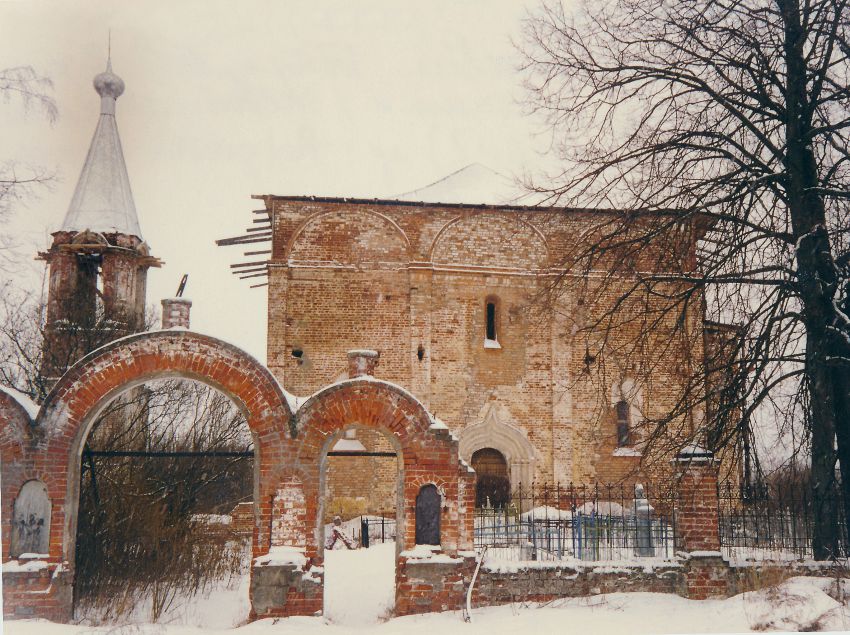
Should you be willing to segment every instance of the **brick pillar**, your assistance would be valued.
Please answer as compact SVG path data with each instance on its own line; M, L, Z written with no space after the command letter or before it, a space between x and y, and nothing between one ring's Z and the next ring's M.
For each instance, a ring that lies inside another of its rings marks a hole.
M689 559L685 570L686 596L692 599L702 599L728 596L728 581L729 569L720 552L719 524L719 504L717 492L717 470L712 453L695 446L679 453L674 460L678 474L679 493L676 512L676 529L680 549L689 553Z
M179 328L184 328L188 329L190 326L190 311L192 304L190 299L179 297L161 299L162 309L162 329Z
M476 493L476 474L464 461L459 464L459 476L458 480L459 492L459 526L458 549L464 551L474 551L474 529Z
M717 472L712 453L696 448L691 448L678 454L674 461L678 469L679 496L677 514L677 530L681 549L688 552L699 551L719 552L720 547L719 532L719 506L717 494Z
M374 376L374 372L379 360L380 355L377 351L371 350L352 350L347 352L348 360L348 372L349 378L353 378L360 377L365 375Z

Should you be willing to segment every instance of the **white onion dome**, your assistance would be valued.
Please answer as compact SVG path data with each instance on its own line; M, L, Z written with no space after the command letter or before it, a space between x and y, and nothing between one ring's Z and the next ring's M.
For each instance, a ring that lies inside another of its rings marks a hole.
M125 89L124 81L117 75L112 72L111 66L111 62L108 62L106 71L96 75L93 81L93 85L97 93L102 97L109 97L116 99L122 95Z
M111 62L107 62L106 70L94 78L93 85L100 97L100 116L69 208L60 230L76 233L87 230L105 235L118 234L142 238L121 145L115 116L116 100L125 90L124 80L112 72Z

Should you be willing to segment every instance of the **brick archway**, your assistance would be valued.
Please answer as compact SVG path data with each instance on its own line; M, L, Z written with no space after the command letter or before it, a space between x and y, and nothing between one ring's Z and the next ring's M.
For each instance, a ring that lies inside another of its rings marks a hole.
M255 521L253 549L255 555L268 552L271 526L271 495L281 468L281 460L292 433L292 412L284 392L269 371L251 356L234 346L214 338L187 331L168 330L134 335L118 340L98 349L76 363L52 389L22 443L2 444L3 515L3 537L9 536L11 508L15 495L26 480L37 479L45 483L52 506L48 562L53 571L73 570L81 452L90 429L99 412L116 396L146 381L170 377L180 377L205 383L225 394L242 410L254 438L255 452ZM63 618L70 617L70 575L64 585L50 584L47 615ZM4 561L8 556L8 541L4 540Z
M436 422L418 400L399 386L369 377L335 383L313 395L297 412L298 443L294 463L303 473L322 475L327 453L346 428L354 426L378 430L388 436L396 450L403 478L397 514L397 542L399 552L415 546L415 501L420 487L427 482L436 484L443 495L441 543L443 551L450 553L472 548L472 505L467 505L468 488L465 479L469 481L468 468L459 460L457 440L442 423ZM320 562L322 554L321 478L316 478L304 485L308 531L306 549L307 556Z
M262 617L312 614L323 609L322 478L327 452L348 427L375 429L389 437L400 461L400 488L397 512L396 610L400 615L425 611L435 603L446 602L446 593L429 594L410 582L406 550L415 547L416 532L415 513L417 495L423 485L434 484L441 494L440 525L440 545L445 555L454 556L473 548L474 472L458 457L458 442L446 426L432 417L415 397L397 385L364 376L333 384L315 394L300 407L296 415L297 437L294 441L291 465L293 476L276 492L281 503L275 507L286 511L293 520L273 537L272 544L291 556L303 552L303 570L283 560L276 565L255 567L252 581L253 617ZM452 558L452 562L462 563L463 558ZM281 580L288 588L281 590Z
M64 375L49 394L39 413L35 426L45 435L38 452L51 459L45 467L49 494L55 503L52 527L62 532L60 544L52 535L50 555L73 563L79 484L80 455L92 424L101 410L116 396L149 380L170 377L192 379L209 385L227 396L242 410L255 441L256 473L265 471L273 474L278 466L274 458L280 456L289 429L292 413L281 387L265 367L241 349L217 339L191 332L170 330L134 335L111 343L84 357ZM268 550L271 509L263 503L273 486L273 478L261 482L255 478L255 508L254 553L264 553ZM59 457L67 457L64 466Z

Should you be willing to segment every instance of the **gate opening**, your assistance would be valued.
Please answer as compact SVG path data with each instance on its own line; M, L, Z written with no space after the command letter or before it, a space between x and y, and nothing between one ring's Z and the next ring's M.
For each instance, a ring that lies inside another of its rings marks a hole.
M81 454L79 509L76 540L74 600L76 618L95 623L130 617L205 626L230 627L234 623L211 623L203 602L226 600L237 614L231 618L242 622L249 614L248 585L253 524L254 442L242 412L228 397L203 383L184 379L161 379L126 390L108 403L91 427ZM217 610L218 619L231 619Z
M325 575L324 580L324 615L333 622L348 624L373 623L393 610L395 596L396 531L400 496L401 473L398 453L388 437L383 432L373 429L350 427L343 432L341 438L331 442L324 461L321 500L324 506L322 518Z

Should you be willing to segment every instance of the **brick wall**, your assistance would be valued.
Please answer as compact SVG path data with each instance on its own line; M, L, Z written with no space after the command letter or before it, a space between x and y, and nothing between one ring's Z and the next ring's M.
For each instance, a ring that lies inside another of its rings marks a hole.
M652 592L686 594L685 567L677 563L651 568L639 566L604 567L584 566L524 566L518 564L504 569L490 569L485 565L479 570L472 596L472 608L520 602L547 602L558 598L575 597L618 592ZM396 613L400 615L462 609L466 604L466 594L477 564L475 558L467 557L451 563L401 558L399 562L397 576Z
M20 408L3 407L0 416L4 417L0 461L3 505L2 520L4 563L9 557L9 537L14 501L24 483L31 478L44 482L51 505L49 552L45 560L50 567L68 567L69 584L73 574L81 448L94 414L124 386L146 378L174 375L207 381L242 406L247 415L248 424L255 436L260 459L254 467L265 477L259 480L259 522L254 527L253 544L254 556L266 553L269 549L273 493L282 479L291 415L285 396L276 381L265 368L239 349L209 337L187 332L162 331L136 335L102 347L76 364L59 380L43 404L35 424L31 427ZM4 571L4 607L13 612L19 599L11 577L8 584ZM56 601L70 601L70 595L59 594ZM4 403L10 398L0 396L0 402ZM70 604L63 609L70 612Z
M243 502L237 504L231 512L231 519L232 517L231 528L234 533L241 535L252 535L254 524L254 502Z
M702 315L687 315L689 339L673 339L674 322L658 324L641 360L628 358L640 320L627 320L646 313L646 305L637 299L623 306L624 326L614 329L605 345L610 353L587 366L587 350L597 344L576 333L612 305L629 280L602 290L596 277L586 280L588 303L568 294L547 307L539 297L562 257L580 240L591 241L588 231L601 217L591 212L554 213L454 206L265 198L273 220L273 241L269 280L268 360L270 368L289 391L306 395L345 375L344 352L351 348L372 348L382 353L377 376L407 388L457 434L482 422L490 403L506 414L501 424L520 432L532 450L505 459L533 466L530 478L547 482L640 481L670 477L669 456L653 462L652 474L639 474L640 456L617 453L613 387L629 377L641 386L640 409L645 420L665 412L675 402L691 362L702 355ZM636 256L636 266L649 268L686 266L683 259L658 255L673 247L661 239L658 252ZM496 300L498 346L485 347L485 304L490 299ZM691 416L668 426L688 435L694 423ZM600 260L599 268L617 264ZM687 256L689 246L678 245Z
M382 515L395 518L398 493L399 462L397 457L355 456L329 456L327 461L324 520L330 523L337 514L344 520L366 514ZM395 452L395 449L381 431L359 429L356 438L362 444L367 452Z
M310 615L322 608L323 519L325 454L347 429L355 426L367 441L392 446L402 458L399 472L403 477L398 514L398 538L401 548L413 547L415 540L416 496L423 485L434 484L440 492L440 543L449 556L472 546L472 474L458 459L458 442L445 427L437 425L422 404L400 387L365 376L328 386L292 412L285 394L266 368L232 345L188 331L157 331L133 336L102 347L73 366L57 383L32 426L26 411L10 396L0 392L0 453L0 482L5 506L2 523L6 561L14 500L26 480L36 478L44 483L51 506L49 551L36 571L21 571L15 562L4 565L4 609L7 614L67 619L72 608L70 586L73 575L80 451L93 415L123 388L152 377L183 376L210 383L242 407L256 442L257 498L254 503L252 590L253 616ZM275 560L280 550L297 553L300 564Z

